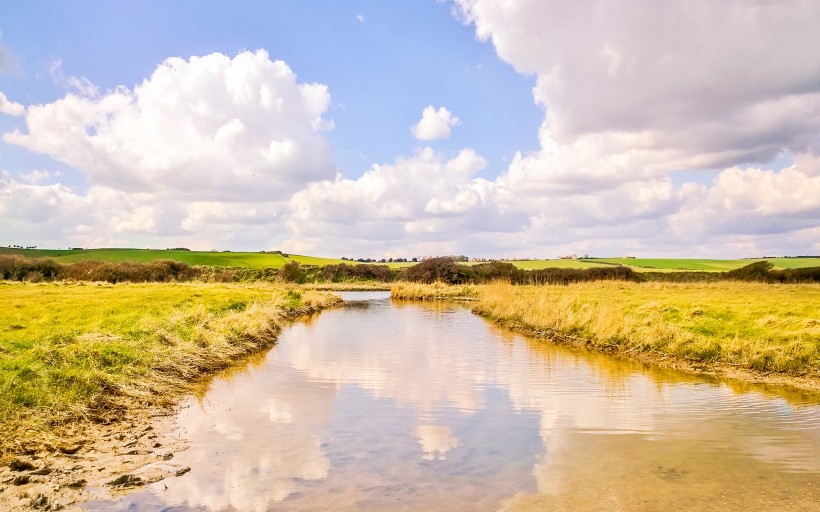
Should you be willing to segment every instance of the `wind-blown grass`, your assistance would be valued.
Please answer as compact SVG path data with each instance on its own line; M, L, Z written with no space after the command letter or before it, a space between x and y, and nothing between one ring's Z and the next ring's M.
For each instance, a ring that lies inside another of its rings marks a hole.
M135 406L158 406L171 404L201 376L230 366L237 358L271 345L284 322L295 316L312 312L338 302L338 297L325 293L262 285L152 284L87 285L0 283L0 431L4 432L0 445L0 458L17 450L21 443L38 445L48 438L50 430L83 418L102 420L116 419L123 411Z
M727 364L759 372L776 372L793 375L820 375L820 285L771 285L737 282L701 284L609 282L589 282L562 286L515 286L499 283L479 287L479 299L473 311L505 325L562 342L589 346L599 350L635 354L646 353L708 363ZM415 298L447 296L447 292L435 287L426 292L420 284L414 291Z

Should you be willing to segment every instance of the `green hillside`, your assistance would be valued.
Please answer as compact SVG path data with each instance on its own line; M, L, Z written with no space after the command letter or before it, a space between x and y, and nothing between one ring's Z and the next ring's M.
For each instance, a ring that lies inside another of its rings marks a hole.
M739 268L761 260L755 259L720 260L712 259L652 259L630 258L598 258L583 261L591 263L596 262L601 263L618 264L632 267L636 270L653 270L668 271L681 270L722 272ZM774 258L765 260L770 262L777 268L783 269L790 268L800 268L820 266L820 258Z
M524 270L537 270L547 268L558 268L581 269L607 266L606 264L594 261L590 261L566 259L553 259L549 260L518 260L510 261L517 267Z
M313 265L320 266L351 262L337 259L298 255L284 256L278 253L246 252L230 252L142 249L121 248L117 249L88 249L64 250L0 248L0 255L12 254L32 258L50 258L63 263L92 260L116 263L130 261L145 263L160 260L173 260L195 265L204 265L220 267L265 268L278 268L292 260L302 265ZM720 272L736 269L761 260L749 259L725 260L701 259L594 258L596 259L519 260L511 261L516 267L526 270L550 268L575 268L579 269L614 265L626 265L638 271L703 271ZM767 260L779 269L814 267L820 266L820 258L772 258ZM388 263L391 268L404 268L415 263Z
M94 249L72 250L18 249L0 248L0 255L9 254L15 254L32 258L50 258L63 263L72 263L80 261L94 260L114 263L128 261L145 263L160 260L172 260L184 262L193 265L200 265L253 268L263 268L268 267L279 268L291 260L279 254L269 253L235 252L208 252L177 250L132 249ZM293 259L305 263L313 258L292 255ZM335 263L337 260L322 260L322 264Z

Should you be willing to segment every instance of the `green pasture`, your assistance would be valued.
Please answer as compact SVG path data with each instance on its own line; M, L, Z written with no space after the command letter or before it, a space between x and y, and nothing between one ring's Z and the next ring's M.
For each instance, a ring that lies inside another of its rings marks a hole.
M552 259L548 260L521 260L509 261L517 267L524 270L538 270L548 268L577 269L582 269L607 266L607 264L594 261L590 261L566 259Z
M677 270L723 272L737 269L763 259L740 259L730 260L708 259L666 259L658 258L654 259L632 258L597 258L582 261L624 265L632 267L636 270L659 270L664 271ZM772 258L765 261L770 261L776 268L784 269L789 268L800 268L820 266L820 258Z
M0 248L0 255L14 254L32 258L50 258L62 263L70 263L92 260L114 263L129 261L145 263L160 260L180 261L192 265L204 265L218 267L266 268L280 268L291 260L303 265L325 266L343 263L354 264L355 262L338 259L291 254L286 257L280 254L256 252L232 252L143 249L91 249L65 250ZM616 265L628 266L637 271L699 271L722 272L739 268L761 260L751 259L722 260L716 259L613 258L597 258L593 259L580 259L514 260L508 261L520 269L533 270L548 268L561 268L580 269ZM770 262L778 269L813 267L820 266L820 258L769 258ZM404 268L416 264L409 262L393 262L385 264L392 268Z
M0 255L13 254L31 258L50 258L61 263L72 263L91 260L115 263L127 261L145 263L161 260L171 260L183 262L192 265L203 265L220 267L267 268L278 268L293 260L297 261L301 264L326 265L341 262L341 260L336 260L295 255L291 255L287 258L279 254L271 253L245 252L216 252L173 250L141 249L92 249L70 250L25 249L0 248Z

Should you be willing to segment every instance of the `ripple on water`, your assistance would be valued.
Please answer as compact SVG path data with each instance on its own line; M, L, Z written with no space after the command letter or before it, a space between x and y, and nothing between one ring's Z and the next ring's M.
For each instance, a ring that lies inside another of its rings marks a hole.
M737 392L723 382L651 368L599 354L562 348L506 332L456 304L392 304L387 292L345 293L345 299L360 302L358 307L327 311L310 321L287 328L263 364L214 381L206 397L179 414L179 434L190 440L190 449L175 455L175 461L193 468L187 475L154 485L115 503L95 503L99 511L175 507L181 510L463 510L697 510L816 510L820 492L820 406L801 405L759 391Z

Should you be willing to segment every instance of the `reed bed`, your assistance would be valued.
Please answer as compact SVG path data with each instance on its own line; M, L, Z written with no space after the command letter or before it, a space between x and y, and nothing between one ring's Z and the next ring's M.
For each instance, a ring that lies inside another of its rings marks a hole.
M183 393L190 392L202 377L235 364L237 359L273 344L282 326L291 319L335 304L341 300L332 294L268 285L162 284L132 284L0 283L0 432L0 459L7 459L11 454L41 449L52 450L59 444L59 431L79 421L116 421L135 408L173 405Z
M514 286L500 282L478 288L478 300L473 311L507 326L561 342L586 346L603 351L677 358L693 362L724 364L764 373L773 372L791 375L806 375L820 377L820 285L775 285L730 282L708 283L638 283L601 281L559 286ZM426 291L419 287L414 289L415 298L445 297L449 294L438 286Z
M412 282L400 282L393 284L390 288L392 298L402 300L477 300L480 296L481 291L483 287L479 285L451 285L439 282L427 284Z

